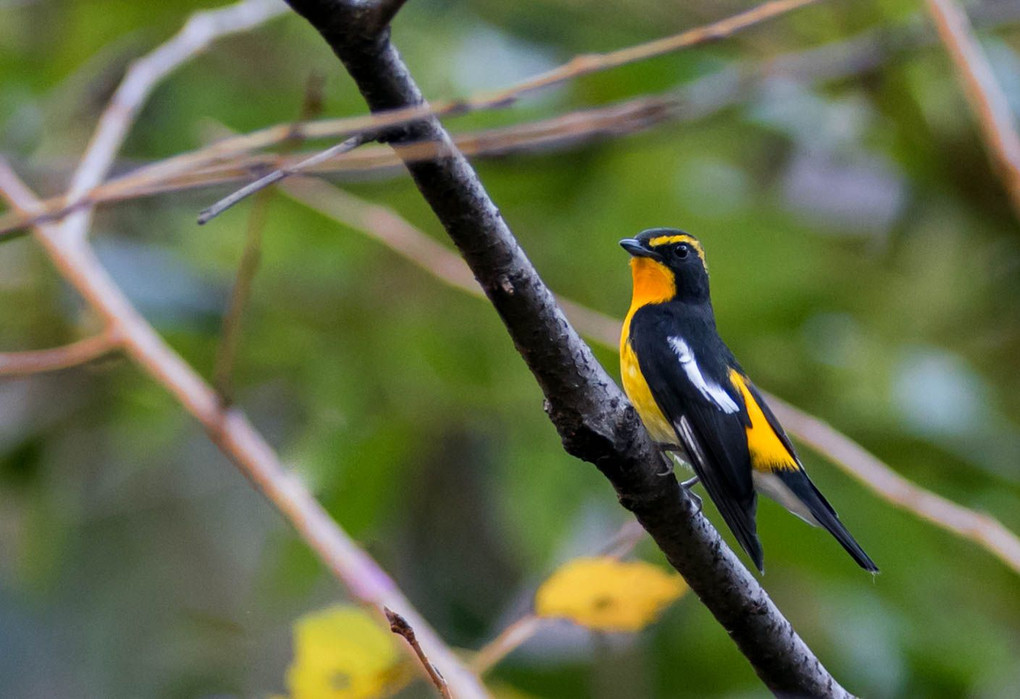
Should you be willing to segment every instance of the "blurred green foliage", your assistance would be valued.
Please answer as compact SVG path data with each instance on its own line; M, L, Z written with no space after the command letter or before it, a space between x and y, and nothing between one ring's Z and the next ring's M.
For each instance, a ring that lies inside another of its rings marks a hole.
M1020 231L942 49L914 48L869 72L817 87L774 80L748 92L744 103L703 119L564 151L477 161L481 177L540 272L556 291L618 317L629 304L629 275L617 239L651 226L678 226L697 234L706 245L720 330L757 383L837 426L915 482L1020 529ZM596 551L628 517L597 470L565 455L541 408L543 398L489 306L443 285L376 243L278 195L272 199L236 373L238 402L342 525L366 546L449 641L476 649L526 609L536 584L567 557ZM59 374L0 382L0 696L264 695L282 690L294 618L343 596L325 570L165 392L124 360L111 359ZM766 502L759 513L769 593L833 673L850 689L867 697L1020 696L1020 597L1017 576L984 550L893 508L805 449L807 468L884 572L872 581L829 538ZM198 4L31 0L0 5L0 150L43 194L58 194L127 62L173 34ZM415 1L396 20L393 37L428 95L449 98L508 84L583 52L620 48L742 9L746 3ZM158 87L131 134L120 170L196 147L223 125L243 132L295 118L310 74L326 76L325 115L361 114L364 104L326 46L302 20L288 15L255 32L223 41ZM154 197L101 208L92 235L102 259L149 320L204 375L211 374L223 311L244 240L247 204L200 229L195 213L227 191L221 189ZM634 637L599 639L559 625L541 634L495 669L494 680L534 696L762 696L764 690L726 635L694 598L685 598L652 628ZM453 130L509 123L667 89L715 71L917 20L915 3L880 0L868 3L822 3L722 43L585 78L506 110L450 120ZM58 345L97 327L28 237L0 245L0 347L7 351ZM405 176L348 182L352 192L391 206L440 241L443 232ZM1020 104L1020 34L1007 18L981 36L1014 106ZM615 374L615 354L596 350ZM640 555L662 562L647 542Z

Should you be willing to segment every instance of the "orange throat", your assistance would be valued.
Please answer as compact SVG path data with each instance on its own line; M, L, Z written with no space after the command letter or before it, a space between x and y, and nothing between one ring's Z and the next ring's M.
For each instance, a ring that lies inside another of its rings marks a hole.
M661 303L668 301L675 296L676 288L673 273L666 267L653 259L645 257L632 257L630 263L632 272L633 288L631 304L624 321L620 343L622 355L628 340L631 320L638 309L648 304Z
M632 300L625 327L629 326L629 321L638 308L648 304L661 303L671 300L675 296L676 288L673 272L662 264L650 258L644 257L633 257L630 262L632 272L633 288Z
M629 343L630 323L636 311L645 305L669 301L676 294L673 273L663 265L649 258L632 258L630 262L633 279L633 293L631 305L624 322L620 341L621 375L624 389L655 442L674 444L677 440L674 429L657 404L640 370L637 358Z

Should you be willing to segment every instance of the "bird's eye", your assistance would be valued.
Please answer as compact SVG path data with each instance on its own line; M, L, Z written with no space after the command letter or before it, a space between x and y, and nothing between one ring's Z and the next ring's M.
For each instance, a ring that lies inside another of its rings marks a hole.
M675 248L674 253L675 256L680 259L684 259L688 256L690 249L686 244L680 244Z

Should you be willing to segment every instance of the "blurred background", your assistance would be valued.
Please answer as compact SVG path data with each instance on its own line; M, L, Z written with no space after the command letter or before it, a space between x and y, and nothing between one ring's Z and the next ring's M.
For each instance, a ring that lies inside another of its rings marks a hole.
M547 283L560 294L620 318L629 304L630 274L617 240L651 226L678 226L699 236L707 250L720 331L758 385L832 424L918 484L1020 529L1020 230L944 50L919 2L821 2L718 43L576 80L525 99L509 109L446 120L453 132L515 124L648 95L683 95L683 109L654 128L474 160L487 188ZM535 586L564 560L601 549L629 517L597 470L566 455L542 409L542 396L489 304L448 287L382 245L278 193L266 202L262 259L246 314L234 380L236 401L341 524L377 559L449 643L475 650L528 609ZM0 696L264 696L284 691L294 618L342 599L344 593L294 533L161 387L124 359L112 358L53 374L0 381ZM873 581L829 538L767 501L759 508L769 593L829 669L853 692L870 697L1020 697L1020 583L1015 572L981 548L896 509L803 447L806 468L882 571ZM0 151L42 195L59 195L126 64L176 33L190 12L214 2L0 1ZM394 22L393 38L428 96L449 99L509 85L586 52L607 51L663 36L750 8L749 2L413 0ZM286 14L252 32L223 40L162 83L143 110L116 167L117 173L198 147L218 136L288 122L300 115L310 78L320 75L324 118L364 113L364 103L327 47L302 19ZM155 328L204 376L211 376L224 312L249 225L250 202L199 228L196 213L232 189L220 186L131 200L99 209L91 235L103 263ZM495 668L491 683L523 697L766 696L765 690L723 630L691 595L640 634L602 638L555 623ZM58 346L95 332L97 320L59 278L37 244L27 237L0 244L0 351ZM1020 9L1012 2L967 3L993 68L1014 109L1020 108ZM443 231L403 172L389 169L332 178L357 196L391 207L446 246ZM661 554L645 540L636 555L665 567ZM598 357L618 377L613 350L596 346ZM407 696L430 695L420 682Z

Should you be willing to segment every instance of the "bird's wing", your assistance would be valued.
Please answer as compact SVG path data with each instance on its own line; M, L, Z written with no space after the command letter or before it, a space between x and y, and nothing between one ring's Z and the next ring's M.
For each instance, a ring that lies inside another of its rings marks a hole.
M840 520L834 509L810 479L800 463L789 438L754 384L745 376L739 374L738 388L746 387L745 402L753 413L754 407L749 405L752 401L793 461L782 463L764 461L760 464L754 463L754 480L757 487L795 514L812 524L819 525L828 530L863 569L873 572L878 572L877 566L863 550ZM766 427L755 425L751 432Z
M742 395L749 426L748 439L753 469L758 471L769 472L784 470L801 470L802 466L791 441L757 388L746 375L737 369L730 369L729 381Z
M640 327L643 320L639 313L632 322L631 340L637 355L641 371L660 409L675 427L679 439L690 456L695 471L738 541L758 568L762 569L763 555L755 524L756 502L746 430L749 424L742 396L727 380L718 381L706 370L683 337L649 318L646 327Z

